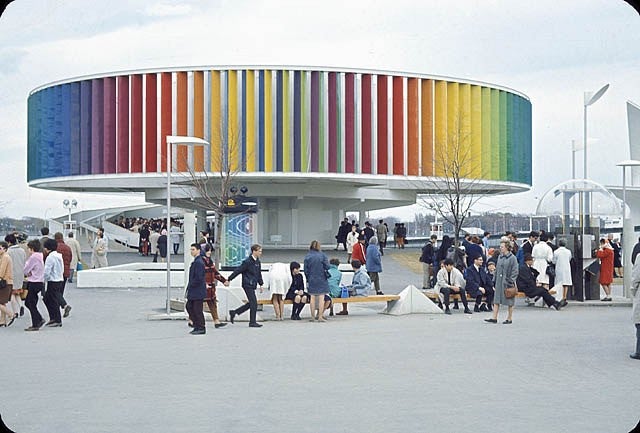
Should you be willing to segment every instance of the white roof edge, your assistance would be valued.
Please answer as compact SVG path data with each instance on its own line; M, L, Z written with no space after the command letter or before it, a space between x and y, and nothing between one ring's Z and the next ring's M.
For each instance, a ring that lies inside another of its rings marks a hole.
M202 65L198 66L186 66L162 67L115 71L106 72L74 77L50 82L37 87L30 91L29 95L49 87L85 80L120 76L125 75L168 72L220 70L272 70L317 71L373 74L394 75L412 78L416 78L431 79L441 81L450 81L467 84L483 86L505 91L515 94L524 98L530 102L530 98L527 95L517 90L508 87L481 81L440 75L436 75L392 70L381 70L361 68L347 68L323 66L275 65Z

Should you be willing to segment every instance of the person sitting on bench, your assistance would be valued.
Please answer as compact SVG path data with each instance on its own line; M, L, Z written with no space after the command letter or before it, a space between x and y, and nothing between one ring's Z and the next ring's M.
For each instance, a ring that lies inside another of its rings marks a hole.
M354 275L351 284L347 286L349 290L349 296L368 296L372 288L372 283L370 278L366 271L362 268L362 264L359 260L355 259L351 261L352 268L354 271ZM335 315L348 315L347 303L342 303L342 310Z
M553 307L558 311L562 306L549 291L536 281L539 272L533 267L534 260L531 254L525 252L524 257L524 264L520 265L518 276L516 282L519 291L523 291L528 298L535 299L541 296L548 307Z
M476 299L474 308L474 312L488 311L492 311L492 306L495 292L493 286L493 282L483 265L483 256L478 254L472 259L472 264L465 271L464 277L466 281L465 289L468 294ZM481 301L483 296L486 296L486 303Z
M454 267L454 261L448 258L443 261L444 266L439 271L437 277L437 284L439 287L440 293L442 293L444 298L445 314L452 314L449 307L450 293L459 294L464 307L464 313L468 314L472 314L471 310L468 307L466 292L464 287L466 283L462 274L458 269Z

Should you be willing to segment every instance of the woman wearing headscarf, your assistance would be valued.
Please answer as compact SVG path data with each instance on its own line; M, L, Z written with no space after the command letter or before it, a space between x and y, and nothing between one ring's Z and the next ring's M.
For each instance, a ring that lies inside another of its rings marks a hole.
M503 238L500 243L500 254L497 261L495 276L495 292L493 304L493 316L485 321L491 323L497 323L498 314L500 305L505 305L508 309L508 314L506 319L501 323L506 324L512 324L512 314L515 298L506 298L504 291L508 287L514 287L518 276L518 262L515 256L511 253L512 245L510 240Z

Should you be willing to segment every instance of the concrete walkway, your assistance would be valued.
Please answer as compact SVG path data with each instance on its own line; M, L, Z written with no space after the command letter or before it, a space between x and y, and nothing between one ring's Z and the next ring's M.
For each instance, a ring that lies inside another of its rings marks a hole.
M205 336L190 336L185 322L145 320L147 313L164 308L165 289L94 290L69 288L65 295L74 309L62 327L26 333L28 313L9 328L0 328L7 370L0 410L6 423L17 433L170 432L491 432L627 432L640 420L640 412L633 398L640 388L640 362L627 357L635 343L635 331L630 319L630 308L569 308L559 312L547 309L517 306L513 325L483 323L488 314L418 315L395 317L377 314L384 306L350 307L350 316L333 318L327 323L291 322L267 322L262 329L250 329L242 322L216 330L209 325ZM383 289L391 294L417 277L394 265L392 251L384 257ZM265 263L271 254L265 250Z

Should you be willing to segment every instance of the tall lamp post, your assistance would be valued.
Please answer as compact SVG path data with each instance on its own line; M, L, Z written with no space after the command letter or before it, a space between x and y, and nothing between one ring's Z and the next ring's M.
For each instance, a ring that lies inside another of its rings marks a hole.
M166 154L167 194L167 201L166 210L167 214L166 219L167 232L169 232L171 225L171 175L173 164L173 150L175 145L196 146L204 146L209 145L209 142L196 137L180 136L166 136ZM167 267L166 278L167 282L166 295L166 314L170 316L170 299L171 277L171 254L169 253L166 260ZM168 247L168 240L167 242L167 249Z
M633 236L634 230L630 219L627 218L626 211L626 167L636 167L640 166L640 160L626 160L618 163L616 165L622 168L622 184L623 188L622 203L622 214L623 228L622 239L623 243L622 250L626 252L623 256L623 267L624 271L623 278L623 286L624 296L628 298L630 295L629 289L631 285L631 259L632 259L630 251L632 251L634 246L634 241Z
M583 147L583 179L587 180L588 171L587 170L587 155L588 151L587 142L587 119L588 107L599 100L609 88L609 84L606 84L594 93L592 92L584 92L583 111L584 115L583 124ZM583 254L584 254L585 242L586 234L590 227L590 192L586 192L580 195L580 199L584 194L584 199L578 201L581 211L582 218L581 225L581 242ZM583 274L583 285L586 281L586 276ZM586 294L586 285L584 286Z

